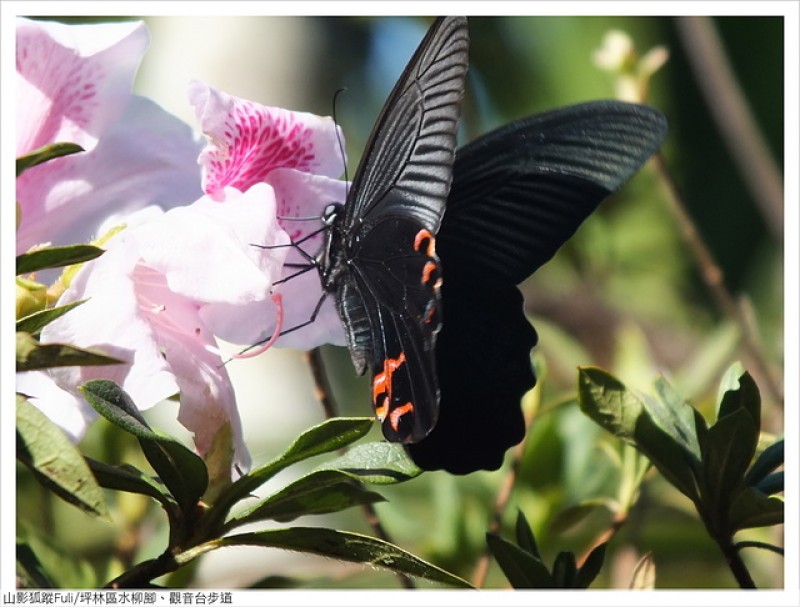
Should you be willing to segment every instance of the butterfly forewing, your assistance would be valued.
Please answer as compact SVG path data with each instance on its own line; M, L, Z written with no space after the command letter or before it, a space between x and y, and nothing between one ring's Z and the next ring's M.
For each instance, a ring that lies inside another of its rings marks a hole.
M439 306L440 299L441 269L435 250L435 234L439 226L452 179L456 131L468 62L468 37L465 17L449 17L436 20L401 76L382 111L369 140L340 217L334 219L329 237L327 254L321 268L325 288L335 292L338 310L344 323L351 355L358 373L369 366L372 374L372 400L387 440L413 443L425 437L437 421L439 394L435 369L435 340L441 324Z
M484 136L459 149L454 167L454 182L437 242L448 282L459 281L518 284L551 258L605 197L629 179L658 148L666 135L667 126L663 115L649 107L613 101L603 101L581 104L539 114L511 123Z
M439 18L430 29L390 94L367 144L365 154L357 170L346 206L345 227L350 230L358 223L376 215L397 214L412 217L433 233L437 232L451 183L456 131L468 62L468 34L466 18L461 17Z

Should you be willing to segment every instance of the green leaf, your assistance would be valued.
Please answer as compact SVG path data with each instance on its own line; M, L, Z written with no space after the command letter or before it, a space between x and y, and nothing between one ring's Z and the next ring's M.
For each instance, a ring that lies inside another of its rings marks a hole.
M403 482L414 478L422 474L422 470L409 458L403 446L397 443L390 443L386 441L380 441L356 445L348 449L346 453L317 467L321 470L339 469L357 477L364 482L374 484L393 484Z
M212 510L206 517L206 523L212 532L217 526L222 525L226 516L234 504L247 497L276 474L291 465L317 455L337 450L363 437L372 428L373 418L340 418L329 419L311 428L300 435L284 453L277 458L241 477L221 493Z
M32 167L56 158L85 151L80 145L68 142L58 142L52 144L46 145L16 159L16 176L18 177L26 170Z
M472 588L470 584L461 578L421 559L385 541L355 533L324 528L294 527L233 535L213 540L187 551L175 558L181 565L205 553L222 547L247 545L277 548L317 555L344 561L360 563L461 588Z
M64 305L39 311L17 320L16 327L17 332L23 332L31 334L39 333L46 325L60 317L81 304L88 300L80 300Z
M178 502L184 512L190 512L208 487L208 473L204 462L200 457L177 440L151 430L136 406L127 394L113 382L108 380L91 380L79 388L88 402L98 413L117 426L137 437L147 460Z
M17 576L27 578L27 587L43 589L55 588L55 585L47 573L45 569L36 555L28 544L17 540L16 549Z
M755 485L776 469L784 464L784 440L781 439L768 447L761 453L748 471L745 476L745 484L750 486Z
M47 574L53 588L98 588L101 584L94 566L74 550L69 547L58 546L44 528L25 525L18 530L19 536L17 542L26 544L36 561Z
M557 588L574 588L577 574L577 568L575 556L572 552L562 551L557 554L554 562L552 575Z
M708 431L703 455L705 476L712 507L727 509L730 498L744 483L745 474L755 454L760 430L760 395L757 387L751 376L743 371L740 364L735 363L726 373L721 382L717 421Z
M521 510L518 511L515 527L515 533L518 546L541 561L541 557L536 542L535 537L527 519Z
M779 471L768 476L762 479L756 484L753 487L766 495L771 495L785 491L784 490L784 471Z
M63 267L86 262L96 258L105 253L104 249L89 245L80 244L45 248L24 253L16 257L16 275L26 274L52 268Z
M582 567L580 567L575 578L575 588L588 588L598 575L602 567L606 553L607 541L595 547L586 558Z
M55 343L41 344L28 333L18 332L16 336L16 349L17 371L25 371L40 370L54 367L69 366L100 366L121 364L126 362L107 355L98 350L92 349L83 349L68 345Z
M659 399L645 399L646 408L657 425L668 434L697 460L701 459L701 451L696 431L696 424L695 411L686 401L664 378L660 377L656 380L655 387Z
M246 511L233 517L226 526L226 530L242 524L268 519L272 519L281 522L287 522L304 515L333 513L357 505L386 501L381 495L367 490L353 479L352 475L336 470L318 470L300 478L283 489L257 503Z
M699 500L697 477L701 469L699 461L691 451L684 437L671 435L655 422L648 411L643 400L629 390L618 380L601 369L583 366L579 371L579 403L582 411L602 427L616 436L634 446L651 460L665 478L695 503ZM662 411L661 422L670 417Z
M718 420L742 408L747 410L753 419L759 422L761 417L760 406L761 402L759 390L749 373L745 372L740 363L734 363L727 371L720 383L717 413Z
M121 465L112 465L87 457L86 460L100 486L113 490L146 495L154 498L166 507L173 508L176 504L173 498L159 481L133 466L125 464Z
M39 481L61 498L88 513L111 520L103 493L82 455L62 431L24 397L17 395L16 425L17 429L17 458L33 471Z
M744 475L754 455L757 446L759 430L757 420L753 419L749 411L742 407L723 416L709 429L703 455L704 472L707 492L703 497L704 509L708 512L720 516L730 508L730 500L744 484Z
M754 488L747 487L737 495L732 504L728 513L728 523L733 531L749 528L762 527L782 524L784 520L784 503L782 499L776 496L768 496Z
M494 534L486 533L486 540L489 548L508 581L516 589L545 588L557 588L555 582L546 566L541 560L530 553Z

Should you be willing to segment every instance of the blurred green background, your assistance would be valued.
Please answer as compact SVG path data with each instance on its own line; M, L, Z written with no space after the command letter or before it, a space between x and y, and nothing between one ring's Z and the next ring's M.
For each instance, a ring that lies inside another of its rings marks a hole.
M539 403L501 532L509 540L518 508L527 515L548 564L561 549L582 552L610 523L620 477L620 445L581 414L575 402L577 365L604 366L630 386L646 389L660 372L706 416L711 416L719 378L730 363L740 359L762 389L764 428L777 436L783 433L782 404L764 388L764 381L740 346L737 329L712 298L667 205L664 185L650 164L596 212L551 262L522 285L528 312L541 338L534 354L541 382L528 404ZM692 71L674 19L648 17L471 17L471 63L461 136L464 142L511 120L545 109L614 96L614 77L592 63L608 29L627 31L641 54L659 44L669 50L669 61L652 79L647 102L667 115L671 131L662 151L666 165L697 228L721 268L727 288L746 303L771 373L783 384L783 241L769 228L721 136ZM275 17L199 18L146 18L153 38L136 88L193 124L184 86L194 76L230 93L264 103L330 116L334 91L347 87L335 110L344 132L351 177L380 106L431 20L407 17L279 18ZM376 508L394 543L470 580L485 546L484 535L505 474L503 470L460 477L431 472L406 484L379 490L390 500ZM688 501L651 470L627 522L613 539L597 587L627 588L636 560L652 551L658 588L735 588L735 582ZM145 518L144 528L99 523L51 499L21 473L18 497L20 529L45 529L55 550L69 554L74 564L101 560L111 550L135 560L157 554L165 541L161 512L131 496L118 497L119 517ZM239 393L248 440L257 464L275 455L302 429L321 419L301 353L271 353L242 370ZM746 101L779 169L783 163L783 19L778 17L726 17L713 20ZM323 587L399 587L392 574L307 557L245 549L210 555L196 570L192 585L224 587L254 584ZM355 376L346 350L329 347L323 352L342 414L369 415L366 380ZM743 555L760 587L783 587L781 557L752 549ZM127 441L98 423L85 441L87 450L114 458L125 457ZM362 513L356 511L302 522L371 533ZM781 544L782 528L751 531L747 538ZM491 564L485 587L506 587L502 573ZM174 410L168 406L158 419L166 425ZM464 437L464 448L481 437Z

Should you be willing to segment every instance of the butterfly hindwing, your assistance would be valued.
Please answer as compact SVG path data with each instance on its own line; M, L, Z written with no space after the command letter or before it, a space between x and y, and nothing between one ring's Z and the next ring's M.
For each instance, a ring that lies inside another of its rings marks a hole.
M417 466L427 470L444 469L455 474L469 473L479 469L494 470L502 464L506 450L523 439L525 425L520 407L520 399L535 383L529 354L537 341L536 332L524 314L522 293L515 286L489 287L465 287L452 285L445 280L442 286L445 321L437 338L436 365L440 389L440 408L438 423L424 440L406 447Z
M352 268L355 289L364 305L364 317L368 326L370 350L369 364L372 372L372 402L386 437L394 442L416 442L428 434L436 421L438 410L438 388L434 365L434 339L441 325L439 315L441 271L433 246L433 235L414 221L401 217L387 217L371 227L363 239L358 240L354 253L359 262Z
M583 104L532 116L497 129L458 150L452 187L437 240L444 280L441 294L444 323L437 340L436 355L440 393L440 417L434 430L422 441L407 448L412 459L424 470L442 469L458 474L500 467L506 450L523 439L524 423L520 408L521 396L536 384L529 357L537 337L523 310L521 294L515 286L553 256L603 198L621 186L657 150L666 134L666 121L660 113L648 107L609 101Z

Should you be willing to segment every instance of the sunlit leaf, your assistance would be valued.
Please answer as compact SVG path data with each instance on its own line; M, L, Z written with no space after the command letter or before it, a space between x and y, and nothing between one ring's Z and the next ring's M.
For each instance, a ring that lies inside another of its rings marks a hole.
M175 505L174 499L169 495L165 486L139 469L127 464L119 465L110 465L87 457L86 460L101 487L109 489L146 495L154 498L167 507L171 507Z
M104 495L82 455L58 426L54 424L25 398L17 394L16 413L17 443L17 458L33 471L37 479L61 498L88 513L108 519L110 518Z
M16 275L26 274L52 268L64 267L93 260L104 253L104 249L90 245L80 244L73 245L50 247L36 250L21 254L16 259Z
M344 447L364 436L372 428L373 418L345 418L341 417L327 420L302 433L283 454L264 465L242 476L220 494L206 521L210 530L222 525L232 506L249 495L280 471L297 462Z
M37 149L16 159L16 176L19 177L25 170L56 158L85 151L80 145L69 142L57 142Z
M260 520L271 519L281 522L287 522L304 515L333 513L353 506L384 501L381 495L367 490L349 474L336 470L319 470L308 474L232 518L226 528Z
M210 541L180 555L176 558L182 565L205 553L219 548L231 546L258 546L296 551L351 562L359 563L461 588L471 588L470 584L461 578L423 560L394 545L379 539L355 533L324 528L294 527L232 535Z
M699 499L696 475L700 472L700 463L686 445L685 437L673 436L653 420L642 399L628 389L618 380L601 369L583 366L579 371L579 402L581 410L601 426L619 438L631 444L641 451L673 485L695 502Z
M53 343L42 344L27 332L16 332L16 351L17 371L30 371L65 366L101 366L119 364L126 362L110 356L98 350L92 349L82 349L69 345Z
M117 426L137 437L147 460L176 499L184 511L191 510L208 487L208 473L203 461L198 455L174 438L152 431L129 396L113 382L106 380L92 380L79 388L89 403L98 413Z
M84 303L87 300L79 300L65 305L47 309L34 313L16 321L16 331L23 332L31 334L35 334L41 331L46 325L60 317L76 307Z
M403 482L419 476L422 472L409 457L401 444L384 441L380 441L356 445L348 449L346 453L321 465L318 469L340 469L358 477L364 482L374 484L393 484Z

